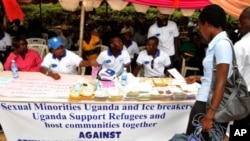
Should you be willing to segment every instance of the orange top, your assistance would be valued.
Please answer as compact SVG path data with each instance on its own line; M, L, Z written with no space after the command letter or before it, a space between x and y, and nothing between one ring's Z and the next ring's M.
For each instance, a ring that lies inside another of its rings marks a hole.
M100 48L101 46L100 42L100 38L99 37L95 35L91 35L91 38L88 44L85 40L83 40L83 44L82 46L83 52L84 52L87 59L90 60L96 60L96 59L98 56L97 48Z

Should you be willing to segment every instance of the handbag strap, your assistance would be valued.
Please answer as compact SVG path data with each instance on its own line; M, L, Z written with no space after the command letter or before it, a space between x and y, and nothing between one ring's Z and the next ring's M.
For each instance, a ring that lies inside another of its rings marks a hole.
M213 107L211 106L209 107L212 108L213 110L217 110L218 111L223 109L228 106L229 103L231 102L238 92L240 85L241 81L242 83L242 78L239 78L237 81L235 77L236 77L236 73L239 73L238 67L236 62L236 58L235 51L234 51L232 42L227 38L224 39L227 40L230 44L232 50L233 58L232 64L233 66L233 72L231 77L233 77L233 82L236 83L234 82L239 81L238 83L234 84L234 91L232 92L224 106L219 109L213 109ZM214 54L213 61L213 68L212 83L211 83L212 85L215 81L215 73L214 73L216 69L216 61L215 63L216 59ZM210 101L209 105L211 105L211 103ZM237 86L235 85L238 84ZM210 88L211 90L211 87Z

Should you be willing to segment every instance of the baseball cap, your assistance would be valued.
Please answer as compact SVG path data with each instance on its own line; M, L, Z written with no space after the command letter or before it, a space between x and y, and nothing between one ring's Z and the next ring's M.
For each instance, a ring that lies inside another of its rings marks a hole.
M61 27L62 30L69 30L70 28L70 26L66 24L62 24Z
M120 33L121 34L122 34L126 33L131 32L129 28L126 27L122 28L122 29Z
M157 17L160 19L165 19L169 17L169 15L167 14L163 14L158 11L157 13Z
M50 49L56 49L60 47L61 45L65 45L64 44L61 38L57 37L53 37L48 40L48 45Z

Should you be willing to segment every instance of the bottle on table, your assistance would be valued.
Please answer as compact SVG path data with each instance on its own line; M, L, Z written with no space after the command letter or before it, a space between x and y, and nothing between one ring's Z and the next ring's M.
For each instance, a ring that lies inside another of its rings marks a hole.
M82 87L82 83L80 81L76 81L78 82L74 85L73 90L73 94L75 95L79 95Z
M18 72L18 68L15 62L15 60L12 60L11 63L11 69L13 77L14 78L18 78L19 76Z
M127 76L128 78L127 74L128 76L127 72L127 68L126 70L125 66L121 75L121 84L122 86L126 86L127 82Z

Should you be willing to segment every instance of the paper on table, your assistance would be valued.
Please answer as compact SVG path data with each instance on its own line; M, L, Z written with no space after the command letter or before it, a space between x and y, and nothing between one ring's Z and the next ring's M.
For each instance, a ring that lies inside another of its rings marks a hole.
M170 69L168 69L168 71L177 81L181 83L185 83L186 82L183 76L174 68Z
M5 86L9 83L10 83L13 78L11 77L0 77L0 88L4 87Z
M199 83L195 82L196 83L189 84L185 83L181 83L180 86L182 90L192 92L197 92L198 90L201 86Z
M11 83L6 84L6 85L1 88L0 89L0 94L1 96L12 97L27 97L46 98L63 98L68 97L69 93L70 87L73 86L76 81L75 79L57 80L46 79L26 78L20 78L16 79L12 79Z

